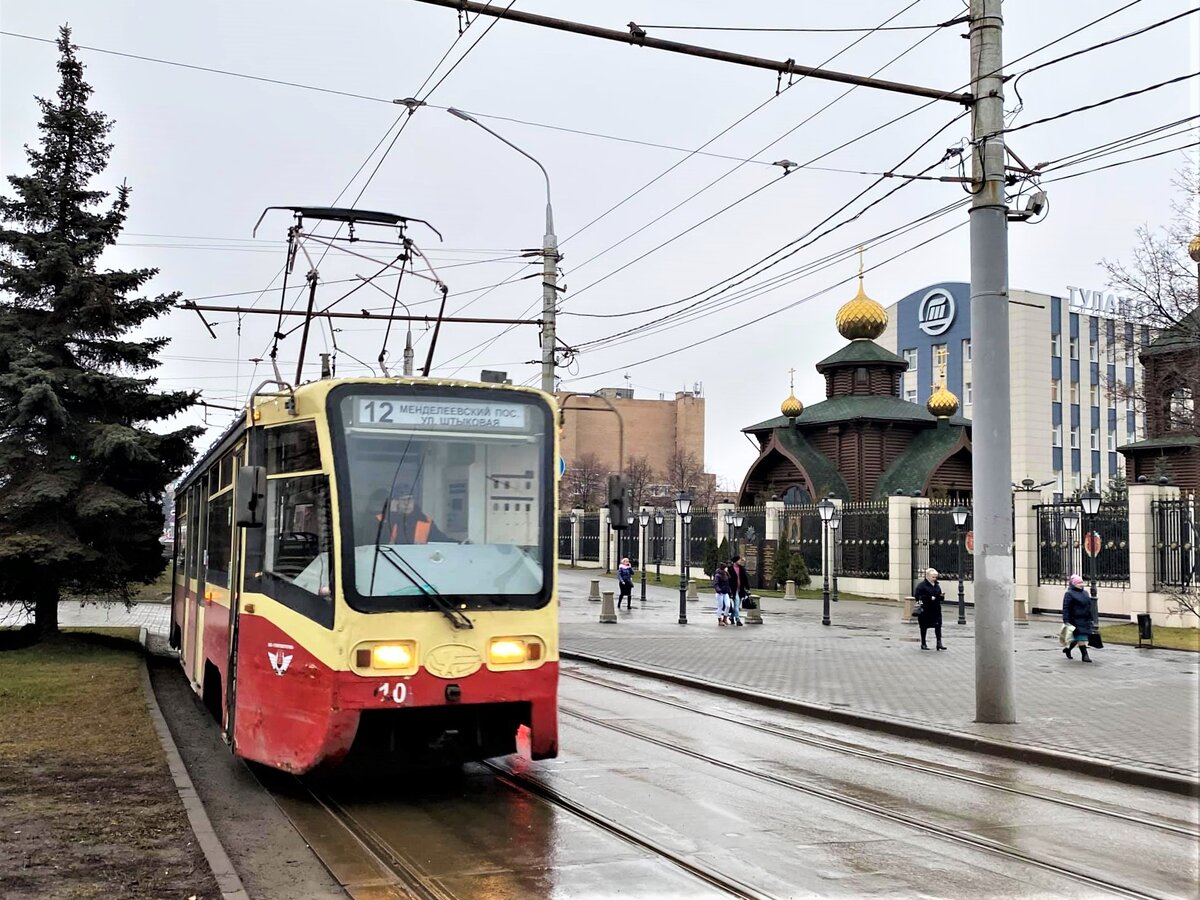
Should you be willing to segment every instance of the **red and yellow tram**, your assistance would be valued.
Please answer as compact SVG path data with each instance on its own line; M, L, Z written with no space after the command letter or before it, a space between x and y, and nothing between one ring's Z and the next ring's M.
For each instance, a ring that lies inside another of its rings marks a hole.
M500 756L525 747L534 759L557 756L558 607L555 577L557 432L553 399L531 388L421 379L326 380L254 394L245 413L177 486L172 637L184 670L238 756L298 774L349 755L443 763Z

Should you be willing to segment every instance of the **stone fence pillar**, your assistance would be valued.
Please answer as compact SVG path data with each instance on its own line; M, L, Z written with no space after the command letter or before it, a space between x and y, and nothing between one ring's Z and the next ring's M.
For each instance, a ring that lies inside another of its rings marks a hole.
M1179 487L1134 483L1128 485L1130 601L1129 615L1133 620L1138 613L1150 612L1149 594L1154 590L1156 548L1154 542L1153 502L1179 499L1181 493ZM1102 602L1104 595L1102 591L1100 595Z
M1016 618L1016 604L1022 604L1026 617L1034 606L1038 596L1039 538L1037 513L1034 507L1042 502L1041 493L1032 491L1017 491L1013 494L1014 514L1014 617Z
M899 602L911 595L915 581L912 569L913 541L912 512L914 508L930 506L929 499L924 497L888 496L888 596Z
M722 541L730 538L729 529L725 521L726 514L733 512L736 508L735 504L729 503L717 503L715 511L716 520L715 525L715 531L716 541L719 547Z
M768 501L764 504L765 514L765 520L764 539L768 541L774 540L777 541L780 537L780 519L786 505L781 501Z
M581 545L581 540L585 510L582 508L573 508L570 513L575 517L575 522L572 527L571 546L571 559L578 561L580 557Z

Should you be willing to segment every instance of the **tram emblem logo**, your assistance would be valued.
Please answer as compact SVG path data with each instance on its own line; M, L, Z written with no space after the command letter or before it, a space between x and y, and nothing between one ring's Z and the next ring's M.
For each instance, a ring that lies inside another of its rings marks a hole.
M425 657L425 668L429 673L442 678L454 678L466 676L476 671L482 664L482 658L478 650L470 646L462 644L448 644L437 647Z
M276 675L283 676L289 667L293 658L293 654L285 651L290 651L294 649L293 645L280 644L274 643L267 643L268 649L267 655L271 666Z
M929 292L921 301L918 313L918 325L922 331L931 336L937 336L946 332L952 326L956 312L955 300L952 295L943 289L936 289Z

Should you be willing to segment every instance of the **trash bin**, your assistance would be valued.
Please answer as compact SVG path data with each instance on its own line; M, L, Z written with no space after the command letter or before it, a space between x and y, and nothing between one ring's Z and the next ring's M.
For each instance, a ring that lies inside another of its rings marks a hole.
M1152 626L1151 615L1147 613L1137 614L1138 639L1140 643L1144 642L1148 643L1152 643Z

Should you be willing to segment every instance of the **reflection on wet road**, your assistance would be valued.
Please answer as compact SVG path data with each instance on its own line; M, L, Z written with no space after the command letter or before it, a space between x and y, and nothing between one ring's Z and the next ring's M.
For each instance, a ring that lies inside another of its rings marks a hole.
M575 665L565 667L560 687L562 756L549 761L500 760L497 769L472 765L460 776L411 783L402 777L364 789L333 788L331 795L364 835L408 869L420 895L453 899L752 896L775 897L995 897L1196 896L1198 813L1194 800L806 720L663 683ZM355 896L389 896L363 887Z

